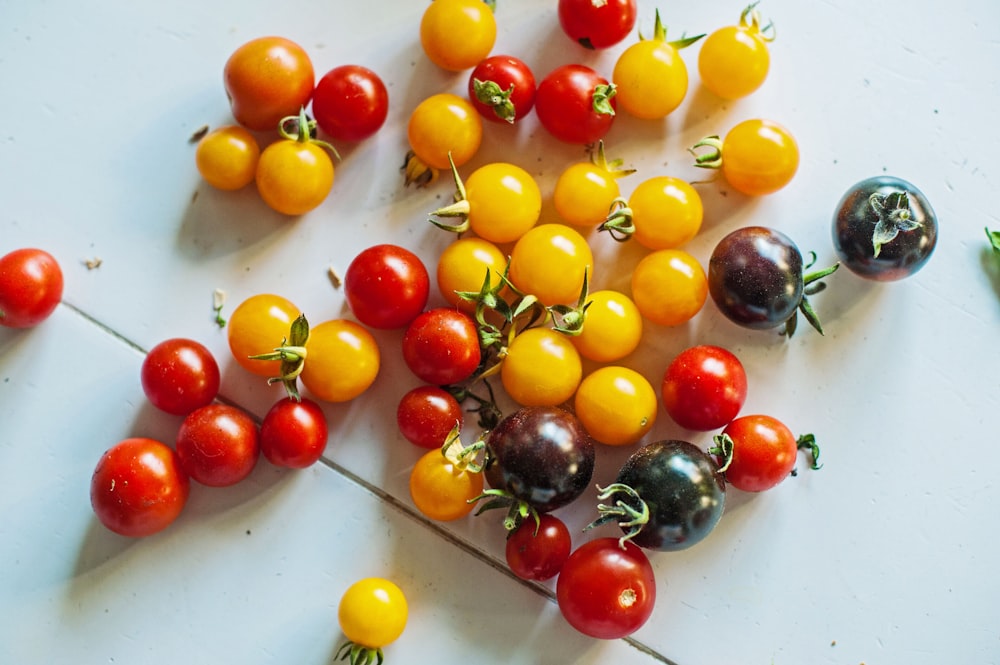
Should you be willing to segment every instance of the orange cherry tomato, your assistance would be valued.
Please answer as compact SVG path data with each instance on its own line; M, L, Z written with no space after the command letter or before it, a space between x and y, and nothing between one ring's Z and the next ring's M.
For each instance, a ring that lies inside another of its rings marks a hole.
M290 301L282 296L271 294L258 294L245 299L231 314L227 326L228 343L234 359L243 368L255 375L265 377L276 377L280 375L280 360L256 360L249 357L270 353L281 346L283 340L289 337L292 323L300 314L299 309Z
M496 20L490 7L481 0L436 0L427 6L420 23L420 39L423 50L430 60L440 67L450 71L460 71L474 67L487 57L494 46L497 30Z
M708 292L707 278L704 270L694 257L682 250L666 249L652 252L643 258L634 268L631 280L632 298L644 318L659 325L676 326L689 320L700 311L707 298Z
M427 98L418 105L411 114L407 129L409 144L416 157L425 165L434 169L450 169L449 154L457 167L469 161L479 148L483 132L481 116L467 99L448 93L439 93Z
M254 180L257 166L261 151L257 142L253 135L243 127L234 125L221 127L207 134L200 140L196 149L196 166L200 174L209 184L218 189L231 191L243 188Z
M234 118L242 125L254 131L275 130L282 118L298 114L301 108L307 106L315 86L315 76L312 62L304 49L293 41L280 37L268 36L252 40L237 48L227 61L224 70L224 83Z

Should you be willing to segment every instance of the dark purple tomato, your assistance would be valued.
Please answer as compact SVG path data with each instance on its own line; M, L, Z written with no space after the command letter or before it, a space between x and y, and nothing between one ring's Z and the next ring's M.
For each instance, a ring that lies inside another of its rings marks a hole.
M937 218L925 195L911 183L896 177L884 175L867 178L857 183L846 192L838 204L833 221L833 242L836 253L847 268L863 278L880 281L895 281L913 274L923 267L935 249L938 232Z

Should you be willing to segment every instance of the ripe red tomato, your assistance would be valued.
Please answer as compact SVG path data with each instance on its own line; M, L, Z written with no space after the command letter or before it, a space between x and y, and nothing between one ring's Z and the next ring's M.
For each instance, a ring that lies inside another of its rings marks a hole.
M612 125L615 115L614 87L603 77L588 66L577 64L559 66L547 75L538 86L535 99L535 111L542 126L557 139L569 143L586 144L595 143L606 135Z
M527 115L533 107L536 91L536 83L533 73L526 63L518 58L506 55L495 55L485 59L477 65L470 75L468 85L468 95L474 106L485 119L496 122L507 122L512 124Z
M462 407L453 395L438 386L422 385L408 391L400 400L397 407L397 423L400 433L409 441L418 446L432 449L441 448L451 431L463 421Z
M155 407L173 415L186 415L198 408L210 404L217 396L220 384L220 371L214 356L205 346L194 340L183 338L173 338L162 341L151 349L146 356L141 367L141 385L146 396Z
M607 0L603 2L596 2L592 0L559 0L558 7L560 25L567 36L589 49L605 49L622 41L631 31L636 23L637 9L635 0Z
M274 404L266 414L260 428L259 437L261 452L268 461L277 466L291 468L306 468L319 460L326 447L328 435L328 426L325 414L316 402L303 397L298 400L285 397Z
M585 635L602 639L614 639L627 636L639 629L648 619L655 607L656 587L653 569L647 557L639 547L627 541L622 548L617 538L608 537L592 540L582 545L570 555L559 574L556 592L558 605L564 617L572 626Z
M186 503L189 494L190 482L175 451L164 443L152 439L136 437L123 440L105 452L97 464L91 480L91 501L94 512L103 525L118 534L131 537L143 537L159 532L175 521Z
M304 49L293 41L280 37L268 36L252 40L238 47L226 62L224 69L224 83L234 118L242 125L252 130L261 131L276 130L281 119L298 114L301 108L307 105L312 94L315 82L314 70L310 58Z
M572 544L570 533L564 522L551 514L542 513L537 524L533 519L526 519L506 539L505 556L509 568L517 577L527 580L543 581L550 579L559 573L571 553Z
M357 65L342 65L327 72L317 83L312 99L312 112L319 128L333 139L341 141L360 141L373 135L384 124L388 111L388 95L386 87L380 77L370 69Z
M737 418L728 424L722 433L732 440L732 458L724 473L727 483L744 491L757 492L770 489L789 476L795 465L798 449L797 439L785 424L772 417L764 415L748 415Z
M747 394L747 377L743 365L733 353L720 347L709 345L700 345L687 349L676 356L665 371L661 387L661 397L666 410L676 423L685 428L698 431L709 431L723 427L735 418L745 402Z
M21 248L0 257L0 325L12 328L26 328L35 326L49 317L61 300L63 289L63 275L57 260L44 250L32 248Z
M344 281L345 296L352 311L361 323L377 329L396 329L406 326L424 309L429 295L430 283L428 271L419 257L405 248L391 244L381 244L367 248L357 255L347 269Z
M468 314L453 308L441 307L426 311L413 320L403 336L402 350L405 363L418 378L427 383L441 386L458 383L471 376L477 369L481 360L481 353L476 323Z
M186 416L179 429L176 442L176 450L183 468L191 478L207 486L220 487L232 485L246 478L257 464L260 451L258 425L243 409L224 404L212 404L196 410Z

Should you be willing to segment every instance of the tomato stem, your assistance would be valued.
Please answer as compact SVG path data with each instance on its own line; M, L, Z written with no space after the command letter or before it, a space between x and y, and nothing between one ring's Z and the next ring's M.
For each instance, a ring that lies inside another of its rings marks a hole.
M820 452L820 448L814 435L810 433L799 436L797 440L797 450L807 450L813 461L809 467L813 470L819 470L823 465L819 462Z
M412 184L419 188L423 188L435 182L439 176L439 171L426 164L415 153L411 148L406 154L404 158L404 162L400 169L404 176L404 188Z
M722 167L723 151L723 142L719 135L712 135L702 139L687 150L695 157L695 166L701 168L718 169ZM710 150L700 154L697 152L699 148L709 148Z
M337 652L335 658L341 660L347 660L352 665L381 665L384 661L384 655L383 650L379 647L368 647L349 641L340 646Z
M604 501L620 494L625 495L626 499L617 499L613 505L599 503L597 507L599 517L586 526L584 530L588 530L613 520L618 520L618 526L626 532L619 540L619 546L625 550L626 543L639 534L649 521L651 516L648 505L633 488L623 483L613 483L604 488L597 487L599 500Z
M511 124L515 123L516 115L516 107L510 99L515 90L513 83L506 92L495 82L491 80L483 81L473 78L473 89L476 99L483 104L491 107L497 117Z
M456 190L454 197L454 203L431 212L431 216L453 218L460 218L460 222L456 224L448 224L429 218L430 223L444 230L459 234L466 232L470 227L469 221L470 205L467 199L465 186L458 172L450 151L448 151L448 159Z
M331 143L316 138L317 122L306 114L305 107L300 107L299 115L287 116L279 121L278 131L282 138L303 143L311 143L330 151L337 159L341 159L339 153ZM294 132L288 130L285 126L292 124L295 128Z
M630 175L637 171L633 168L623 168L624 160L620 158L609 161L606 156L604 142L602 138L597 142L596 152L592 145L590 148L590 158L593 165L608 173L612 178L617 178Z
M733 459L734 441L728 434L723 433L713 437L714 446L708 449L707 453L721 459L721 463L718 468L718 472L724 474L731 464Z
M690 37L682 36L681 40L667 41L667 27L662 23L658 8L655 12L654 33L651 39L657 41L661 41L678 50L685 48L695 43L699 40L706 36L705 33ZM640 31L639 36L640 40L646 40Z
M628 205L628 201L623 197L618 197L613 200L609 209L609 213L605 220L598 227L598 231L607 231L614 240L620 242L624 242L630 239L635 232L634 217L633 211Z
M509 537L521 524L526 518L531 517L535 522L535 535L540 527L540 517L537 510L527 502L517 498L508 491L500 489L488 489L478 496L470 499L468 503L476 503L486 498L485 503L480 506L475 515L479 515L488 510L506 508L507 513L503 521L503 525Z

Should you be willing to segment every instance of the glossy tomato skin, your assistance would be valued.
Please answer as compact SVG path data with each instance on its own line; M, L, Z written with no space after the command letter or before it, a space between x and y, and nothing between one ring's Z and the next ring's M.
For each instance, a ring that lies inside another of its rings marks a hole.
M267 146L260 155L255 174L255 180L258 192L263 200L272 209L287 216L299 216L317 208L326 198L332 189L335 177L335 168L331 158L324 148L316 142L282 139Z
M61 300L64 284L63 274L59 264L53 256L44 250L33 248L20 248L0 257L0 325L11 328L29 328L39 324L50 316Z
M300 314L296 305L282 296L264 293L251 296L245 299L231 314L226 328L229 347L235 361L243 368L254 375L268 378L280 375L280 360L252 360L251 356L269 353L281 345L282 340L289 337L292 323Z
M358 254L349 265L344 278L344 290L346 299L352 311L361 323L376 329L398 329L406 326L422 312L428 300L430 285L430 278L426 267L418 256L406 248L392 244L379 244L367 248Z
M567 143L584 144L594 143L605 136L613 124L616 102L613 95L608 101L610 112L594 110L594 97L599 88L609 86L608 80L589 67L577 63L558 67L550 73L539 83L535 99L535 108L539 121L545 129L557 139Z
M199 141L196 151L196 166L201 176L213 187L226 191L234 191L242 188L254 181L261 151L258 142L251 132L239 125L230 125L221 127L207 134Z
M537 84L533 72L523 60L509 55L494 55L483 60L475 67L470 75L467 88L470 100L482 117L491 122L515 123L529 113L534 105Z
M356 398L369 389L377 378L381 367L381 351L375 338L367 328L354 321L346 319L331 319L312 327L306 346L308 356L300 375L303 385L317 398L326 402L345 402Z
M750 226L738 229L725 236L714 249L710 259L708 273L709 293L721 312L734 323L750 329L765 330L781 326L796 312L803 298L803 258L795 243L781 231L761 226Z
M298 44L285 38L274 36L266 36L249 41L236 49L226 62L224 69L224 83L234 118L242 125L254 131L271 131L276 129L282 118L298 114L301 108L307 105L312 94L315 82L313 65L306 51Z
M558 11L560 25L566 35L584 47L590 49L604 49L619 43L627 37L635 25L637 14L636 0L610 0L606 2L595 2L591 0L559 0Z
M142 364L140 375L142 388L149 401L158 409L174 415L185 415L212 402L218 394L220 383L220 371L214 356L205 346L194 340L183 338L172 338L160 342L149 351Z
M324 452L328 437L328 423L322 408L315 402L305 397L295 400L286 396L271 406L261 423L259 437L261 452L268 461L276 466L296 469L309 467L318 461Z
M723 433L731 438L733 443L732 458L725 472L726 483L743 491L758 492L772 488L790 475L795 465L798 449L796 437L784 423L770 416L756 414L739 417L727 425Z
M423 448L440 449L444 444L448 436L456 426L460 425L463 419L462 407L453 395L438 386L428 385L420 385L406 392L398 403L396 412L397 424L401 434L410 442Z
M748 385L746 372L738 357L726 349L711 345L700 345L684 350L674 358L665 370L661 385L661 397L666 411L677 424L687 429L698 431L711 431L723 427L736 417L746 400Z
M544 581L550 579L558 574L571 552L572 542L570 533L564 522L551 514L541 514L537 526L534 520L525 520L508 536L505 547L505 556L509 569L518 577L525 580Z
M334 140L354 142L361 141L373 135L382 127L388 114L389 100L387 89L381 78L372 70L359 65L342 65L328 71L316 85L312 98L312 113L319 128Z
M616 538L599 538L583 544L571 554L561 569L556 587L557 602L563 616L576 630L591 637L602 639L616 639L632 634L646 623L655 607L656 585L654 572L646 554L637 546L627 542L622 548Z
M186 503L190 488L189 477L183 469L177 453L164 443L152 439L136 437L123 440L104 453L94 471L91 481L91 503L97 517L105 527L121 535L131 537L144 537L159 532L174 522Z
M842 263L854 273L866 279L881 281L895 281L914 274L926 264L936 247L938 234L937 217L926 196L910 182L894 176L882 175L864 179L849 188L838 203L833 221L833 241L835 250Z
M590 484L595 462L595 449L593 441L579 420L571 413L558 407L537 406L521 408L504 417L487 438L487 462L485 471L487 483L494 489L507 490L517 499L527 503L540 513L546 513L566 505L579 497Z
M726 492L725 481L714 460L697 446L685 441L663 440L648 444L637 451L628 459L619 472L615 482L630 486L648 506L650 513L649 522L630 540L640 547L660 551L677 551L689 548L701 541L715 528L724 511ZM621 500L628 503L634 500L624 495Z
M421 162L434 169L450 169L449 152L455 165L459 167L468 162L479 149L483 134L482 118L471 102L466 99L450 93L439 93L424 99L412 112L407 125L407 135L410 147Z
M496 40L497 24L491 8L479 0L446 0L429 4L422 15L419 30L420 43L425 53L432 62L445 70L457 72L473 67L489 54Z
M260 451L258 424L242 409L224 404L212 404L196 410L186 416L179 429L176 442L176 449L182 467L191 478L204 485L215 487L230 486L246 478L257 464Z
M373 650L378 649L396 640L404 631L408 617L408 605L405 595L399 586L389 580L381 578L364 578L352 584L342 596L338 606L338 621L341 629L348 640L357 645ZM374 653L372 659L366 662L375 662Z
M477 369L482 358L476 322L467 314L454 308L440 307L426 311L413 320L403 336L402 347L404 361L415 376L427 383L440 386L458 383L470 377Z

